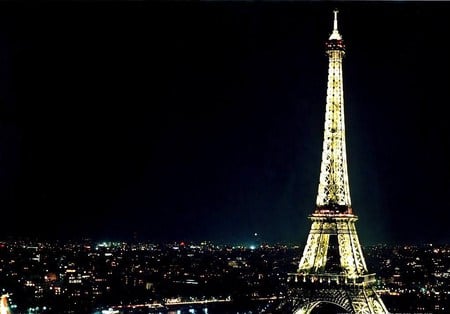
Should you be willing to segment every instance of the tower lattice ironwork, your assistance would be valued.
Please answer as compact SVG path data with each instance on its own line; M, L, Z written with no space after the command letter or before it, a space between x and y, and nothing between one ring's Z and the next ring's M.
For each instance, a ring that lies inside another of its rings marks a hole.
M351 313L388 313L384 303L374 290L375 275L368 272L363 253L354 224L358 219L352 210L347 169L347 163L345 137L342 61L345 54L345 48L343 40L338 30L337 15L338 11L334 10L333 30L326 44L326 50L329 60L328 78L324 134L323 149L317 198L315 211L309 217L312 224L297 272L289 275L288 283L289 289L287 300L282 306L282 313L309 313L323 303L331 303L338 306L346 312Z

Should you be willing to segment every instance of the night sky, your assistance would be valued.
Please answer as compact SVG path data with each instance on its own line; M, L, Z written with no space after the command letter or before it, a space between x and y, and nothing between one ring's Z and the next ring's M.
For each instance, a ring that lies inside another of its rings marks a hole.
M450 242L450 127L448 110L450 105L450 3L444 2L233 2L4 2L0 3L0 202L1 218L0 239L15 236L49 239L130 239L135 231L140 240L163 241L190 241L209 240L225 243L249 243L256 231L263 241L304 244L310 227L307 217L314 210L320 169L328 60L325 54L324 44L332 29L332 9L339 8L339 28L348 49L344 63L344 90L347 136L348 167L353 208L360 219L357 228L363 244L386 243Z

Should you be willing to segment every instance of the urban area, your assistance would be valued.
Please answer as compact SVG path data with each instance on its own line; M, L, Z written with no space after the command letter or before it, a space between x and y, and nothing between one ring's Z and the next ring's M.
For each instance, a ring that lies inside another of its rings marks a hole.
M9 240L0 242L0 279L3 298L7 297L11 313L138 313L131 310L139 309L139 313L166 313L169 309L181 314L183 309L195 313L214 313L214 308L226 308L240 312L256 313L269 304L284 298L287 274L297 270L303 247L297 246L260 244L249 246L216 245L212 242L155 244L144 242L95 242L88 240L73 242L46 242L26 240ZM450 307L450 246L425 245L378 245L363 247L368 268L377 270L376 290L382 298L390 312L446 313Z

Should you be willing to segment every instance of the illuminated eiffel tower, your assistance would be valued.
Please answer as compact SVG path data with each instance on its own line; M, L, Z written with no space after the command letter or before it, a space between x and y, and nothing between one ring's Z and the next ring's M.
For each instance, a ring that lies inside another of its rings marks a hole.
M313 214L309 216L312 225L297 272L289 275L288 283L289 291L287 299L281 307L281 313L310 313L314 310L318 312L324 303L330 303L340 308L347 313L388 313L384 303L374 290L375 274L370 274L367 268L354 223L359 219L352 211L348 179L345 137L342 61L345 53L345 47L341 36L338 30L337 11L334 11L334 25L333 30L326 44L326 52L329 58L328 81L322 158L316 208Z

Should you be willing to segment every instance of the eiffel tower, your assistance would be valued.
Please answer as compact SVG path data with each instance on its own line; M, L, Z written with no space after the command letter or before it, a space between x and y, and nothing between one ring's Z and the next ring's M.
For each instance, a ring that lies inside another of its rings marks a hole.
M312 224L305 248L296 273L288 275L288 295L285 301L279 309L282 313L291 313L298 314L302 313L321 312L320 307L328 303L338 307L347 313L388 313L384 303L374 290L375 274L369 273L365 261L356 230L355 223L358 218L352 211L348 179L345 135L342 61L345 54L345 46L338 29L337 17L338 11L334 10L333 30L326 44L326 50L329 60L328 78L323 149L320 176L315 211L309 217Z

